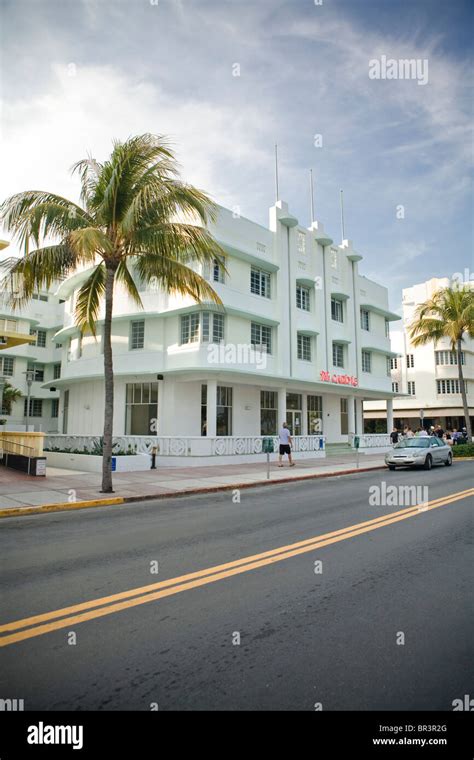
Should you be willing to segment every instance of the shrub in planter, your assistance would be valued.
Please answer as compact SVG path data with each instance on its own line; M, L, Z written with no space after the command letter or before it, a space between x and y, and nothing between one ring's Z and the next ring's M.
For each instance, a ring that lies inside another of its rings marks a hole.
M452 447L453 456L457 458L468 457L474 457L474 443L466 444L458 444Z

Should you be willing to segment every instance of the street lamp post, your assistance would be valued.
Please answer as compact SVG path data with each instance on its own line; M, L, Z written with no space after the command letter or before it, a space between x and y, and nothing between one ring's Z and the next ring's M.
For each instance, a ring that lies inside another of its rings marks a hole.
M26 418L26 432L29 432L29 425L30 407L31 389L35 374L34 370L30 369L25 372L26 377L27 389L27 395Z
M0 413L3 406L3 393L5 385L6 379L4 376L0 375Z

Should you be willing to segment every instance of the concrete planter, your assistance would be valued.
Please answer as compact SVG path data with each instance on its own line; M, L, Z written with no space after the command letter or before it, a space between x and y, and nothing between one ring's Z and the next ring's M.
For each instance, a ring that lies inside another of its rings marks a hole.
M81 471L86 472L102 472L102 456L76 454L61 452L49 452L47 451L43 453L47 458L47 466ZM145 471L150 469L151 465L151 459L149 455L145 454L140 454L133 456L119 456L115 457L116 465L116 472L122 472Z

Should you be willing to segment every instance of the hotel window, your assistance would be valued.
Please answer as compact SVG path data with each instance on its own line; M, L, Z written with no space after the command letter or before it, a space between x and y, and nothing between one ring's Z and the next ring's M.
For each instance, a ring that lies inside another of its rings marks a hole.
M251 345L259 348L269 354L272 354L272 327L251 322Z
M260 405L261 409L260 413L261 419L261 436L277 435L278 419L278 400L277 393L272 391L261 391L261 401Z
M30 330L30 335L36 337L35 345L38 347L46 347L46 340L47 334L46 330L40 329L36 330L32 328Z
M435 362L437 366L442 365L457 365L457 353L452 351L435 351ZM465 363L465 356L464 352L461 352L461 364L464 365Z
M395 393L399 393L399 383L397 382L392 382L392 392Z
M460 394L460 385L458 379L448 379L446 380L437 380L437 394L443 395L452 394ZM466 390L467 394L467 384L465 384Z
M181 317L181 345L201 342L204 343L223 343L225 326L224 315L207 312L202 312Z
M59 363L53 365L53 379L59 379L61 376L61 364Z
M200 325L200 313L195 313L181 317L181 344L199 343Z
M310 310L310 293L309 288L299 285L297 285L296 290L296 304L297 308L309 312Z
M0 320L0 325L2 330L4 330L8 332L17 332L18 330L18 320L5 319L4 320ZM30 334L32 334L31 332L30 330Z
M407 368L414 368L414 354L407 354L406 357L406 364Z
M390 365L392 370L397 370L398 368L398 358L391 358L390 361Z
M27 371L33 371L33 380L36 382L44 382L44 364L39 364L27 363Z
M48 302L48 296L36 293L32 295L32 299L34 300L38 300L42 302Z
M389 378L391 375L391 360L388 356L386 359L386 373Z
M368 331L370 330L370 318L369 311L364 309L361 309L360 315L361 321L361 329Z
M303 254L307 253L306 252L306 235L303 231L298 231L298 253Z
M224 284L225 282L225 270L222 262L217 259L214 259L213 266L213 282Z
M415 382L413 381L409 381L408 384L408 394L411 395L415 396L416 395L416 391Z
M224 316L221 314L212 314L212 343L220 343L224 341Z
M307 395L307 409L308 435L318 435L323 433L323 417L322 396Z
M371 353L367 351L362 351L362 371L367 373L371 373Z
M233 390L231 387L227 387L217 386L217 409L216 430L217 436L232 436L232 412Z
M390 324L389 320L385 319L385 336L389 338L390 336Z
M344 346L341 344L333 343L333 367L344 368Z
M51 406L51 417L54 418L58 418L59 412L59 399L52 399Z
M332 320L342 323L344 322L343 315L343 302L340 300L335 298L331 298L331 314Z
M24 416L35 417L42 417L42 406L43 402L42 399L30 399L29 412L27 416L27 399L24 400Z
M134 383L126 385L126 398L125 431L125 435L151 435L154 431L156 434L156 423L158 416L158 382L148 382L146 383Z
M330 262L331 268L337 270L338 268L338 253L337 249L331 249Z
M130 344L130 350L140 350L144 348L145 321L141 320L141 321L131 321Z
M251 293L270 299L271 295L271 277L270 273L251 266L250 281L250 289Z
M311 337L306 335L298 334L297 339L297 356L299 360L311 362Z
M8 376L9 377L13 376L14 372L14 358L12 357L5 356L0 358L0 375Z

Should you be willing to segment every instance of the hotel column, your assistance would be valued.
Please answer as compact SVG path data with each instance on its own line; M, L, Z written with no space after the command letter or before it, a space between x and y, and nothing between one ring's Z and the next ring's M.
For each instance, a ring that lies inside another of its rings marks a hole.
M157 406L157 424L156 435L164 435L164 427L163 423L164 419L164 380L158 380Z
M386 401L387 407L387 433L389 434L391 433L394 426L393 407L393 399L390 399Z
M287 388L280 388L278 391L278 429L279 431L282 425L282 422L286 420L287 406Z
M207 385L207 437L215 437L216 435L217 400L217 380L208 380Z
M363 399L354 399L355 406L356 412L356 429L355 431L358 436L363 435L364 431L363 422Z
M307 393L302 393L302 421L301 429L302 435L307 436L308 434L308 425L307 402Z
M348 396L348 431L349 435L354 434L355 432L355 423L356 425L355 416L355 400L354 396Z

